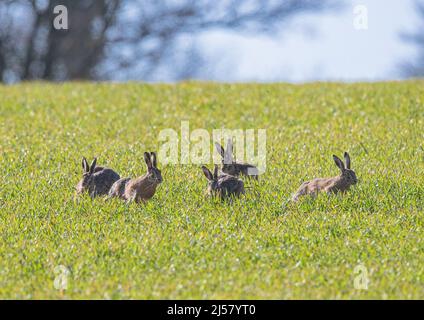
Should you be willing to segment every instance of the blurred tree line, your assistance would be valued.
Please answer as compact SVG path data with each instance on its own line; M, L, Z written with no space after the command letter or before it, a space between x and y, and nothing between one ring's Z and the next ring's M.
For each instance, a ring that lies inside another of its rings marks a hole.
M83 80L98 80L135 78L149 80L156 69L168 61L167 68L179 70L177 77L190 77L201 65L201 58L199 52L195 50L185 55L185 61L178 64L169 59L178 52L178 39L183 35L192 35L206 30L217 29L229 29L240 32L261 33L275 32L282 23L301 13L320 11L330 6L330 0L147 0L0 0L0 82L11 82L38 79L57 81L78 79ZM67 6L69 30L58 30L52 25L55 18L54 8L59 5Z

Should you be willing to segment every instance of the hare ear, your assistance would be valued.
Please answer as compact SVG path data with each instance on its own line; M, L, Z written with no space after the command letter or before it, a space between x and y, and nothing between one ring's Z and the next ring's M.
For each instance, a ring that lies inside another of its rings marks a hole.
M223 159L225 156L225 151L224 149L219 143L215 142L215 146L217 151L221 156Z
M151 158L153 166L153 167L157 168L157 160L156 153L154 152L149 153L151 154Z
M83 172L85 173L89 172L89 166L87 161L85 157L83 157L82 160L82 164Z
M346 151L344 154L345 164L346 162L346 167L347 169L351 169L351 160L349 155Z
M94 159L91 164L90 167L89 171L91 175L93 172L94 174L95 167L96 169L97 158L94 158Z
M213 177L211 172L210 171L206 166L202 166L202 169L204 174L209 181L213 181Z
M338 166L340 170L343 171L345 170L345 167L343 161L335 155L333 155L333 158L337 166L337 168Z
M213 176L214 180L217 180L218 178L218 165L215 164L214 169L214 175Z
M148 169L151 169L152 167L151 156L148 152L144 152L144 159Z
M231 156L233 152L233 148L232 139L228 139L227 144L227 153L231 154Z
M227 144L227 148L225 152L224 159L224 163L227 164L231 164L232 162L233 153L233 149L232 140L230 139L228 139Z

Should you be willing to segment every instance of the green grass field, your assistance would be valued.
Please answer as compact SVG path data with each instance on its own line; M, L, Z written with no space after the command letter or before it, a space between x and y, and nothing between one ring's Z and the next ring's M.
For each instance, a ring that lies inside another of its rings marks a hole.
M56 85L35 83L0 87L0 298L36 299L53 298L230 299L246 298L277 299L369 299L424 298L424 81L369 84L236 84L183 83L176 85L119 84L91 84L71 83ZM206 199L204 193L207 182L198 165L160 165L164 181L151 201L145 206L85 197L74 202L74 189L82 173L80 162L82 156L99 158L99 164L114 168L123 176L136 176L145 173L143 151L158 150L157 134L161 129L172 128L179 131L181 120L189 120L191 128L204 128L211 132L213 128L267 129L267 170L256 185L247 181L247 194L239 201L223 203ZM340 155L346 150L350 152L354 169L360 181L346 196L306 198L297 204L284 204L301 182L314 177L337 175L338 171L331 157L333 153ZM355 268L362 264L368 271L368 290L355 289ZM61 265L69 269L67 290L57 290L54 284L59 274L54 269Z

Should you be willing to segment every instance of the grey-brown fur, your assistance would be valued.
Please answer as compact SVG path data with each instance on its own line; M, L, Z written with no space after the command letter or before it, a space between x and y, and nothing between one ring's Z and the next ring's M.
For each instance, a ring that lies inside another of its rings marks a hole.
M245 163L237 163L233 158L233 148L231 139L229 139L227 143L227 150L224 149L220 144L216 142L215 145L216 149L222 158L222 172L237 177L241 175L256 179L258 179L258 169L253 165Z
M129 178L125 178L118 181L113 185L109 193L109 197L119 197L125 200L129 201L133 201L137 203L141 202L145 202L151 198L152 198L156 191L157 186L162 183L163 179L160 171L157 167L157 162L156 153L152 152L151 153L145 152L144 157L147 167L147 173L144 175L133 179Z
M219 196L222 200L233 196L238 197L245 193L243 181L233 176L224 173L218 176L218 167L219 166L215 165L213 175L211 172L206 166L201 166L204 174L208 180L208 186L207 191L209 195L214 196Z
M114 182L120 179L120 175L111 169L98 166L96 166L97 158L94 159L90 166L84 156L82 160L83 173L83 177L76 186L77 194L82 194L86 192L93 198L99 196L107 195L110 189Z
M125 190L127 183L132 179L127 177L128 178L122 178L115 182L112 186L109 192L108 196L111 197L118 197L122 199L125 199L124 192L125 194Z
M339 158L333 154L333 158L337 166L341 172L339 176L328 178L317 178L310 181L304 182L293 196L292 201L297 201L301 196L308 195L316 196L320 192L332 193L345 192L353 185L357 183L357 178L355 172L351 168L351 162L349 154L345 151L344 156L346 164Z

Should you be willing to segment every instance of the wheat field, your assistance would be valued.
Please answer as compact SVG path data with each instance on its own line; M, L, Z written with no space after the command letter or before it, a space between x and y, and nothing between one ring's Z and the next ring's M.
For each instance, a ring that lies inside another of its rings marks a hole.
M61 84L31 83L0 87L0 298L7 299L373 299L424 299L424 81L345 84L319 83L300 85L278 84L225 84L190 82L174 84L106 84L70 83ZM145 205L128 204L118 200L91 199L87 196L75 199L75 186L82 176L81 157L98 157L98 164L114 168L122 177L142 175L146 170L142 153L159 149L158 133L165 127L180 131L181 121L189 121L192 128L203 128L210 132L215 128L265 129L267 137L266 152L266 171L257 182L245 180L246 195L229 203L205 197L206 182L199 165L159 164L164 180L154 197ZM307 197L295 204L287 201L303 181L313 178L338 175L331 154L342 156L344 151L349 151L359 183L344 195ZM366 277L367 287L357 288L358 275Z

